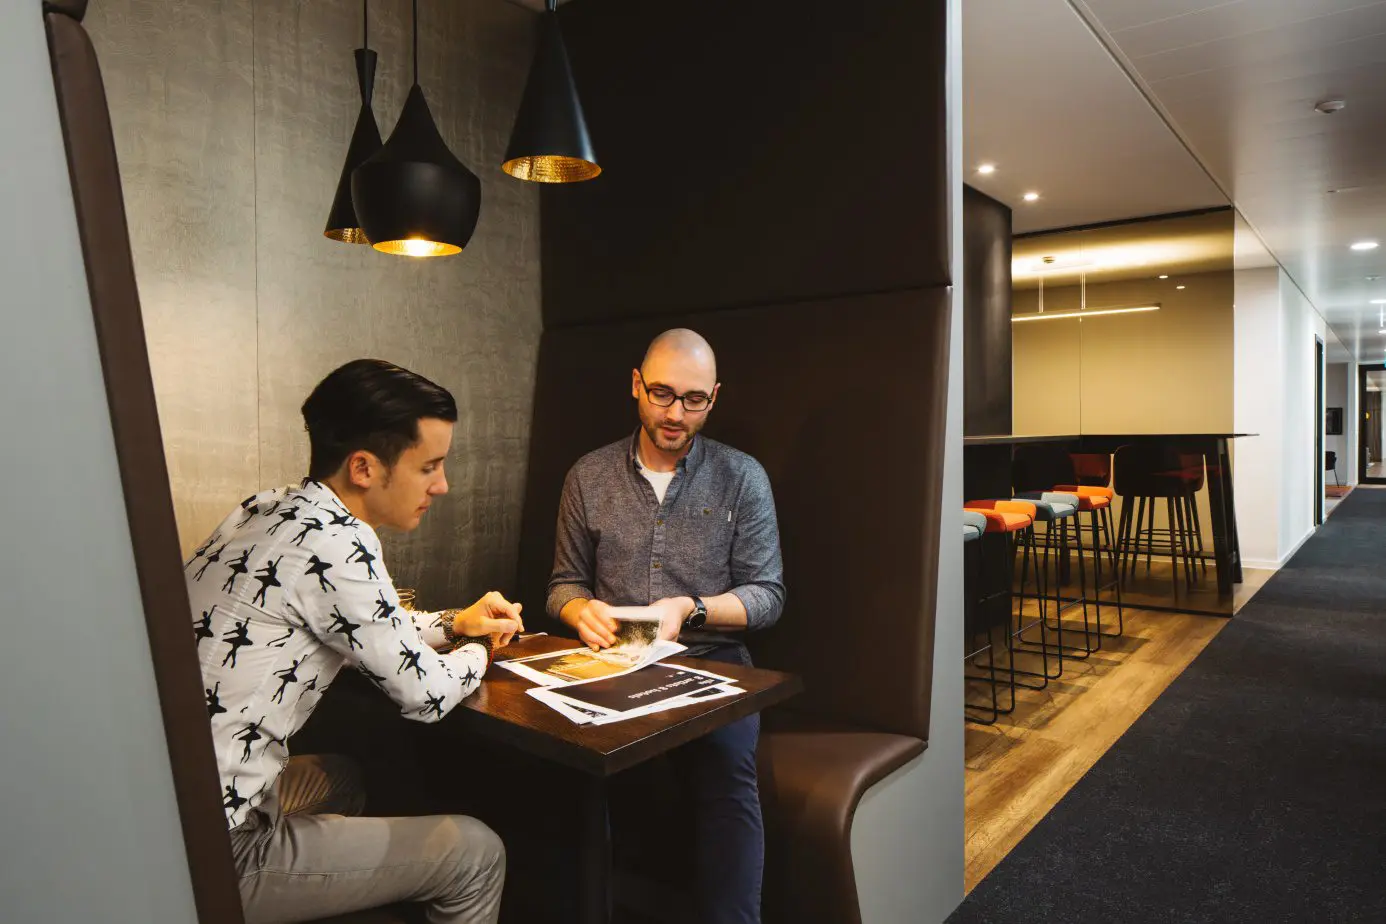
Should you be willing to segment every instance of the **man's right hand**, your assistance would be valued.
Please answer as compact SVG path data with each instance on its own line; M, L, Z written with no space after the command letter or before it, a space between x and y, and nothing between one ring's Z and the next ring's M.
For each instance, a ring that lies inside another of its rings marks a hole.
M608 614L610 606L598 600L573 601L560 615L568 625L576 630L582 642L594 650L611 646L616 641L615 632L618 622Z

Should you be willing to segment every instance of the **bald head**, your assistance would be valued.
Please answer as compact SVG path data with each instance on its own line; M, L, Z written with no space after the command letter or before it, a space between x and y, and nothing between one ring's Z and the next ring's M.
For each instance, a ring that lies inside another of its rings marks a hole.
M691 371L696 370L707 376L709 390L716 381L716 359L710 344L700 335L693 330L678 328L665 331L652 340L647 349L640 368L648 370L653 365L675 365Z

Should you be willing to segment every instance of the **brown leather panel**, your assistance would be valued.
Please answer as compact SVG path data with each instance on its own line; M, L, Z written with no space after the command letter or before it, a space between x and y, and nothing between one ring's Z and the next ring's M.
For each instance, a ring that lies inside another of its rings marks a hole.
M650 339L665 328L687 324L707 336L717 352L723 389L705 433L755 456L768 471L777 500L789 601L779 626L750 637L758 664L801 674L806 688L795 708L862 727L927 740L931 678L949 332L947 291L936 289L546 331L541 342L522 533L519 594L529 612L541 610L551 564L557 504L565 472L583 453L633 432L637 422L629 378Z
M44 0L42 6L45 13L55 13L64 15L79 22L83 21L88 5L88 0Z
M945 4L939 0L803 0L792 5L728 0L670 3L643 0L606 0L563 5L560 14L587 120L604 171L600 178L543 193L542 265L545 327L655 314L721 309L949 284L950 280L945 100Z
M916 738L858 730L850 727L795 719L791 714L777 714L775 726L762 733L759 754L760 785L767 826L766 920L775 921L829 921L851 924L861 921L851 850L851 828L857 805L867 789L923 752L925 743Z
M94 319L158 693L197 911L200 924L241 924L242 918L225 823L182 569L180 552L128 236L119 172L99 65L86 33L75 18L56 12L46 14L50 51Z

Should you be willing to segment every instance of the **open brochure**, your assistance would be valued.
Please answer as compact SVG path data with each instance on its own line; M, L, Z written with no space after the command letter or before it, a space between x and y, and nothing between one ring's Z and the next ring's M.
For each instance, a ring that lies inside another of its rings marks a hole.
M526 692L576 723L603 725L709 700L735 696L744 691L734 685L730 678L695 669L665 664L653 664L616 676L558 686L536 687Z
M658 640L648 645L595 652L585 646L556 652L497 662L498 665L544 687L553 687L615 677L631 673L684 650L685 646L677 642Z

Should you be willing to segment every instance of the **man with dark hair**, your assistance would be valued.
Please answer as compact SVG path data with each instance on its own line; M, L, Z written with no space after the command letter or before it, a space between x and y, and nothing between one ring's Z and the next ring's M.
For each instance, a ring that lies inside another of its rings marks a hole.
M361 671L415 721L436 722L477 688L494 646L503 645L521 628L520 606L491 591L467 609L395 617L400 600L384 565L377 529L413 530L435 499L449 490L443 469L458 411L450 393L421 376L379 360L356 360L333 371L314 390L302 407L311 446L309 476L299 485L268 490L247 499L227 517L184 567L199 641L199 653L246 922L308 920L401 901L425 902L433 924L497 921L505 868L504 848L491 829L469 817L361 818L364 796L354 764L334 756L289 757L285 741L305 723L338 671L347 664ZM299 531L278 528L289 521L319 525Z
M720 393L713 350L697 332L676 328L655 338L631 381L641 424L633 435L583 456L568 473L561 497L555 560L546 603L549 615L564 622L594 649L612 645L616 623L609 614L611 606L647 606L662 617L661 637L683 641L692 655L750 665L741 633L771 626L779 619L785 597L776 513L769 478L753 457L699 435ZM697 920L711 924L759 921L764 842L756 767L759 719L753 715L684 746L671 755L691 791L695 817L694 890L699 903Z

